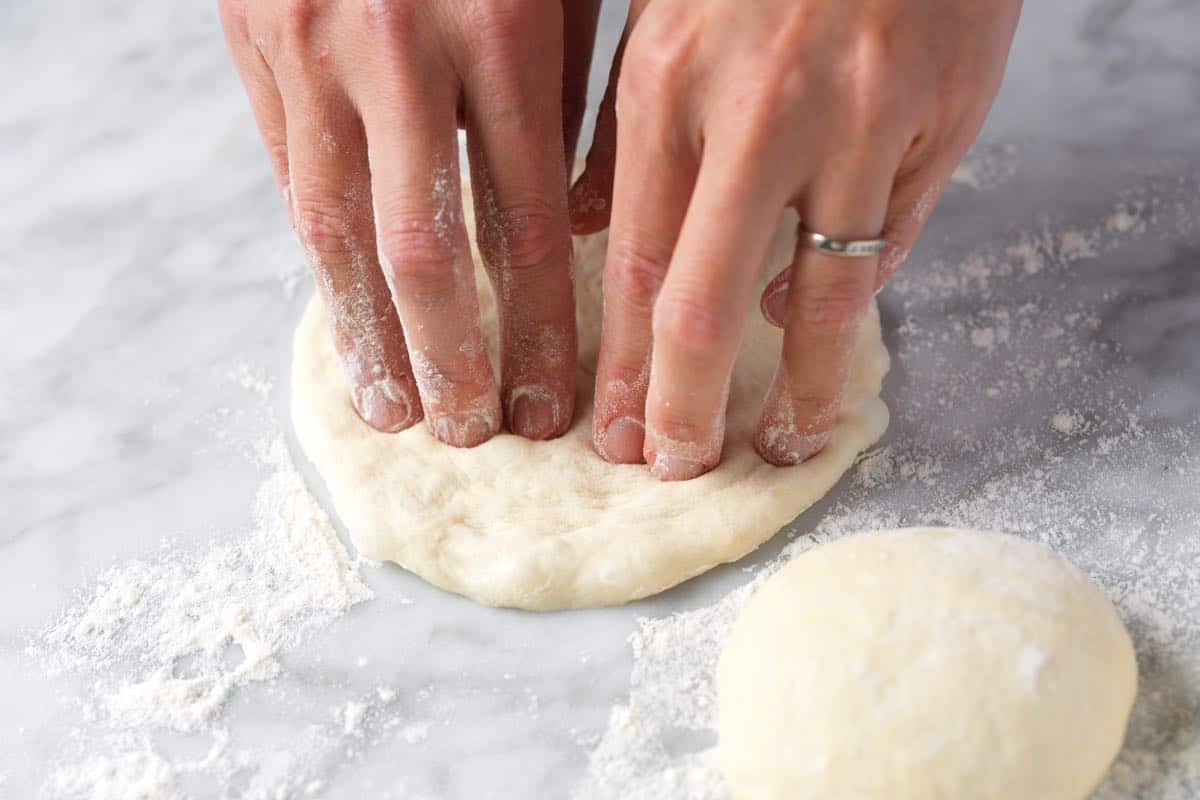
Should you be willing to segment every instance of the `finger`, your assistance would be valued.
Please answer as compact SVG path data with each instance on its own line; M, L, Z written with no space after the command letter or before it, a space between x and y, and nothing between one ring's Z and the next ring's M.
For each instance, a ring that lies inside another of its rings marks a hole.
M780 466L801 463L822 450L830 439L848 380L861 325L873 292L878 256L846 258L821 253L799 243L791 270L782 357L767 394L756 435L756 447L765 460ZM799 205L803 227L839 239L876 239L883 225L888 194L898 160L879 159L873 164L863 164L851 169L834 169L818 176Z
M488 47L505 47L509 52L493 53L465 76L468 139L478 243L496 295L501 359L501 403L510 431L538 441L559 436L569 428L573 412L577 347L571 270L572 246L566 207L566 175L562 152L562 126L557 73L545 69L544 55L562 50L558 21L540 16L523 25L519 47L493 41Z
M572 232L578 235L592 234L609 226L612 210L617 154L617 115L616 110L618 87L627 40L630 33L647 4L648 0L632 0L624 30L614 54L604 95L599 106L591 146L587 155L584 169L571 188L569 195L569 204Z
M884 229L884 236L888 242L887 249L881 254L875 284L875 291L881 289L907 258L959 161L966 150L965 146L961 148L950 148L933 159L901 172L897 177L892 187Z
M588 83L600 8L600 0L562 0L563 34L562 119L566 172L569 179L573 168L577 144L586 110Z
M617 153L617 122L615 109L617 84L625 42L623 36L613 60L608 84L598 109L592 142L586 157L584 169L571 187L569 197L571 231L577 235L591 234L607 228L610 221Z
M616 463L639 463L644 460L645 404L649 382L653 308L670 262L696 178L696 156L677 139L666 113L641 114L632 107L622 118L614 190L617 199L604 269L602 333L597 366L593 422L593 446L605 460Z
M408 77L419 73L407 66L390 81L376 83L360 103L369 142L380 262L405 331L414 372L430 430L438 439L453 446L470 447L488 440L499 430L501 418L497 390L480 327L473 263L463 219L456 131L456 88Z
M251 38L246 12L246 0L221 0L219 7L221 22L233 62L245 89L257 127L266 149L271 170L289 220L293 225L288 162L286 123L283 101L270 68Z
M921 159L915 167L901 168L891 189L882 236L887 242L886 248L879 258L874 291L878 292L905 261L959 161L967 149L964 145L946 148L933 159ZM766 320L777 327L784 327L788 315L790 281L792 270L790 265L771 280L763 290L760 308Z
M349 101L334 92L285 87L288 126L287 135L295 226L331 324L335 344L349 384L353 404L363 421L386 433L407 428L422 418L422 412L398 316L376 258L365 138Z
M766 320L774 326L782 328L786 324L788 304L788 297L792 268L790 264L782 270L768 282L761 295L760 302L760 310Z
M710 141L703 160L692 200L662 289L655 305L653 322L654 346L646 408L645 458L655 476L663 480L688 480L712 469L719 461L724 435L725 412L732 366L739 346L748 303L786 196L771 189L769 176L759 173Z

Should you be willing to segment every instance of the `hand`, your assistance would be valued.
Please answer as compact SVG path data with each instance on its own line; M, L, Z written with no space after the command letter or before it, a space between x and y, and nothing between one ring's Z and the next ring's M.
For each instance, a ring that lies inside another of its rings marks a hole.
M565 183L582 115L599 0L365 0L220 0L222 24L271 160L272 168L320 291L351 389L351 401L363 420L380 431L402 431L425 416L436 437L455 446L474 446L498 432L503 414L511 431L538 440L563 434L572 419L576 347ZM480 249L498 297L502 380L498 393L482 337L472 262L462 211L456 127L466 127Z
M583 234L611 225L604 279L605 304L594 417L594 447L609 462L647 462L659 479L690 479L713 468L719 460L729 379L751 295L774 228L785 206L796 208L806 229L844 240L886 237L890 245L881 257L839 259L798 247L793 264L769 284L761 299L762 313L785 330L779 367L767 393L755 443L760 455L775 465L799 464L827 444L844 392L862 319L872 295L902 262L939 193L980 127L999 84L1021 3L1017 0L982 3L957 0L802 0L633 0L618 76L613 75L585 171L571 191L572 229Z

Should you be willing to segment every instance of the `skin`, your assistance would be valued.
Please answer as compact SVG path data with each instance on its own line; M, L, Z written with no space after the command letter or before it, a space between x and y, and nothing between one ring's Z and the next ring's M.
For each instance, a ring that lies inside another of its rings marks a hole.
M381 431L402 430L424 417L436 437L455 446L474 446L502 427L536 440L558 436L570 425L575 344L569 234L610 229L593 432L596 451L611 463L646 463L661 480L694 479L720 461L730 372L770 235L785 207L796 208L806 228L837 238L887 238L881 257L837 259L802 247L760 296L761 312L784 332L779 366L765 398L755 444L764 459L779 466L802 463L827 445L844 394L857 337L871 297L902 263L951 173L976 135L999 86L1021 0L758 0L749 14L744 0L633 0L584 172L566 196L566 176L579 130L599 0L221 0L222 21L296 231L317 279L360 417ZM499 392L483 349L457 176L456 126L466 127L480 248L500 303L501 374Z
M572 421L576 351L566 175L581 125L599 0L220 0L220 14L233 59L245 86L280 190L329 315L354 406L365 422L382 431L401 431L424 418L437 439L455 446L475 446L506 427L533 440L561 435ZM480 249L498 299L501 372L499 390L484 347L458 176L457 127L466 128Z
M571 191L572 227L577 234L611 227L604 279L604 325L596 387L594 441L597 452L611 463L646 463L663 480L693 479L719 462L729 377L760 266L783 208L794 207L806 228L840 239L887 238L889 248L879 257L840 259L798 246L793 263L768 285L761 298L762 314L784 330L781 358L764 404L754 444L764 459L779 466L802 463L827 445L846 386L859 330L872 296L903 261L936 199L980 127L1000 82L1020 8L1019 0L982 3L959 0L759 0L748 14L743 0L633 0L618 75L611 81L585 171Z

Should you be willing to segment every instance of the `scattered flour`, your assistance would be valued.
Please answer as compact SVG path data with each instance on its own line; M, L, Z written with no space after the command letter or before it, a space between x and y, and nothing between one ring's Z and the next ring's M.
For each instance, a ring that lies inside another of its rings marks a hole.
M342 721L345 735L361 738L363 734L362 724L368 709L366 704L356 701L348 701L344 706L337 710L337 715Z
M979 327L971 330L970 336L972 344L976 347L982 349L990 349L996 344L996 330L992 327Z
M240 686L277 677L282 670L278 657L371 594L336 535L329 518L304 485L279 434L259 443L258 452L266 477L256 493L253 528L245 536L195 552L171 546L153 560L129 562L104 572L74 606L38 635L29 648L51 674L78 674L90 678L80 702L84 724L75 733L75 741L48 782L46 794L63 798L177 798L176 778L187 773L221 774L233 769L228 737L218 723L227 702ZM201 760L169 760L154 748L150 735L155 729L204 734L212 739L212 751ZM361 717L346 713L345 733L355 734Z
M262 400L267 400L270 396L274 386L273 381L264 369L242 361L227 373L227 378L240 387L253 393Z
M361 560L349 557L326 513L308 490L268 409L273 382L263 369L242 362L227 372L227 377L260 400L256 415L260 437L264 411L270 433L244 450L245 441L219 427L213 434L252 458L264 475L252 506L252 527L239 537L192 549L167 541L156 558L128 562L105 571L54 622L33 637L27 650L46 670L77 690L64 698L79 709L79 723L64 743L40 793L51 800L182 800L213 796L255 800L325 796L325 775L384 742L398 740L411 745L424 741L434 722L417 713L429 700L425 689L406 699L387 685L339 702L331 716L316 715L283 741L253 742L255 732L233 727L224 712L240 691L273 692L273 680L284 675L283 657L372 595L360 574ZM228 408L217 419L222 425L240 421ZM360 656L354 663L363 668L369 661Z
M1050 425L1052 429L1061 434L1066 435L1071 435L1082 431L1086 425L1086 420L1082 415L1069 412L1060 412L1053 415L1050 419Z
M241 688L282 675L280 658L372 594L360 576L360 564L348 555L324 510L307 489L273 420L270 433L249 451L264 474L253 504L253 526L240 537L191 550L168 542L155 558L128 562L103 572L60 617L33 638L28 649L47 671L82 688L70 701L79 707L80 723L66 742L41 791L45 797L69 800L174 800L198 796L183 787L196 778L214 781L225 797L268 798L321 795L323 784L316 776L321 764L334 755L341 760L396 733L411 742L423 738L429 726L399 709L396 690L383 687L341 704L333 722L307 725L279 750L238 744L223 721L225 707ZM262 369L239 363L227 377L265 402L273 384ZM183 756L163 747L166 733L205 744L202 756Z
M1016 171L1018 159L1017 147L1010 145L992 145L976 143L970 150L951 175L950 184L963 186L976 190L990 189L1005 183Z
M1129 206L1122 204L1117 206L1105 221L1105 229L1111 233L1124 234L1134 232L1142 232L1146 229L1143 216L1146 207L1141 203L1135 203Z
M183 731L197 729L218 715L233 689L250 681L268 680L279 674L278 653L291 647L353 605L371 596L338 538L326 513L309 493L279 434L259 445L262 464L270 472L255 496L254 528L248 536L196 553L171 549L151 561L133 561L102 573L91 592L40 635L33 647L51 672L100 672L97 693L98 713L123 723L160 725Z

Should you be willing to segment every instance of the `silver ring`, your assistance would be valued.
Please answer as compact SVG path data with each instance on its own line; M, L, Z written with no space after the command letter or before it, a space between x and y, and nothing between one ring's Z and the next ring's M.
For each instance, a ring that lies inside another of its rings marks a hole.
M828 255L847 258L872 256L880 254L886 249L887 243L886 239L881 238L861 240L839 240L814 232L799 228L798 233L799 238L807 247Z

